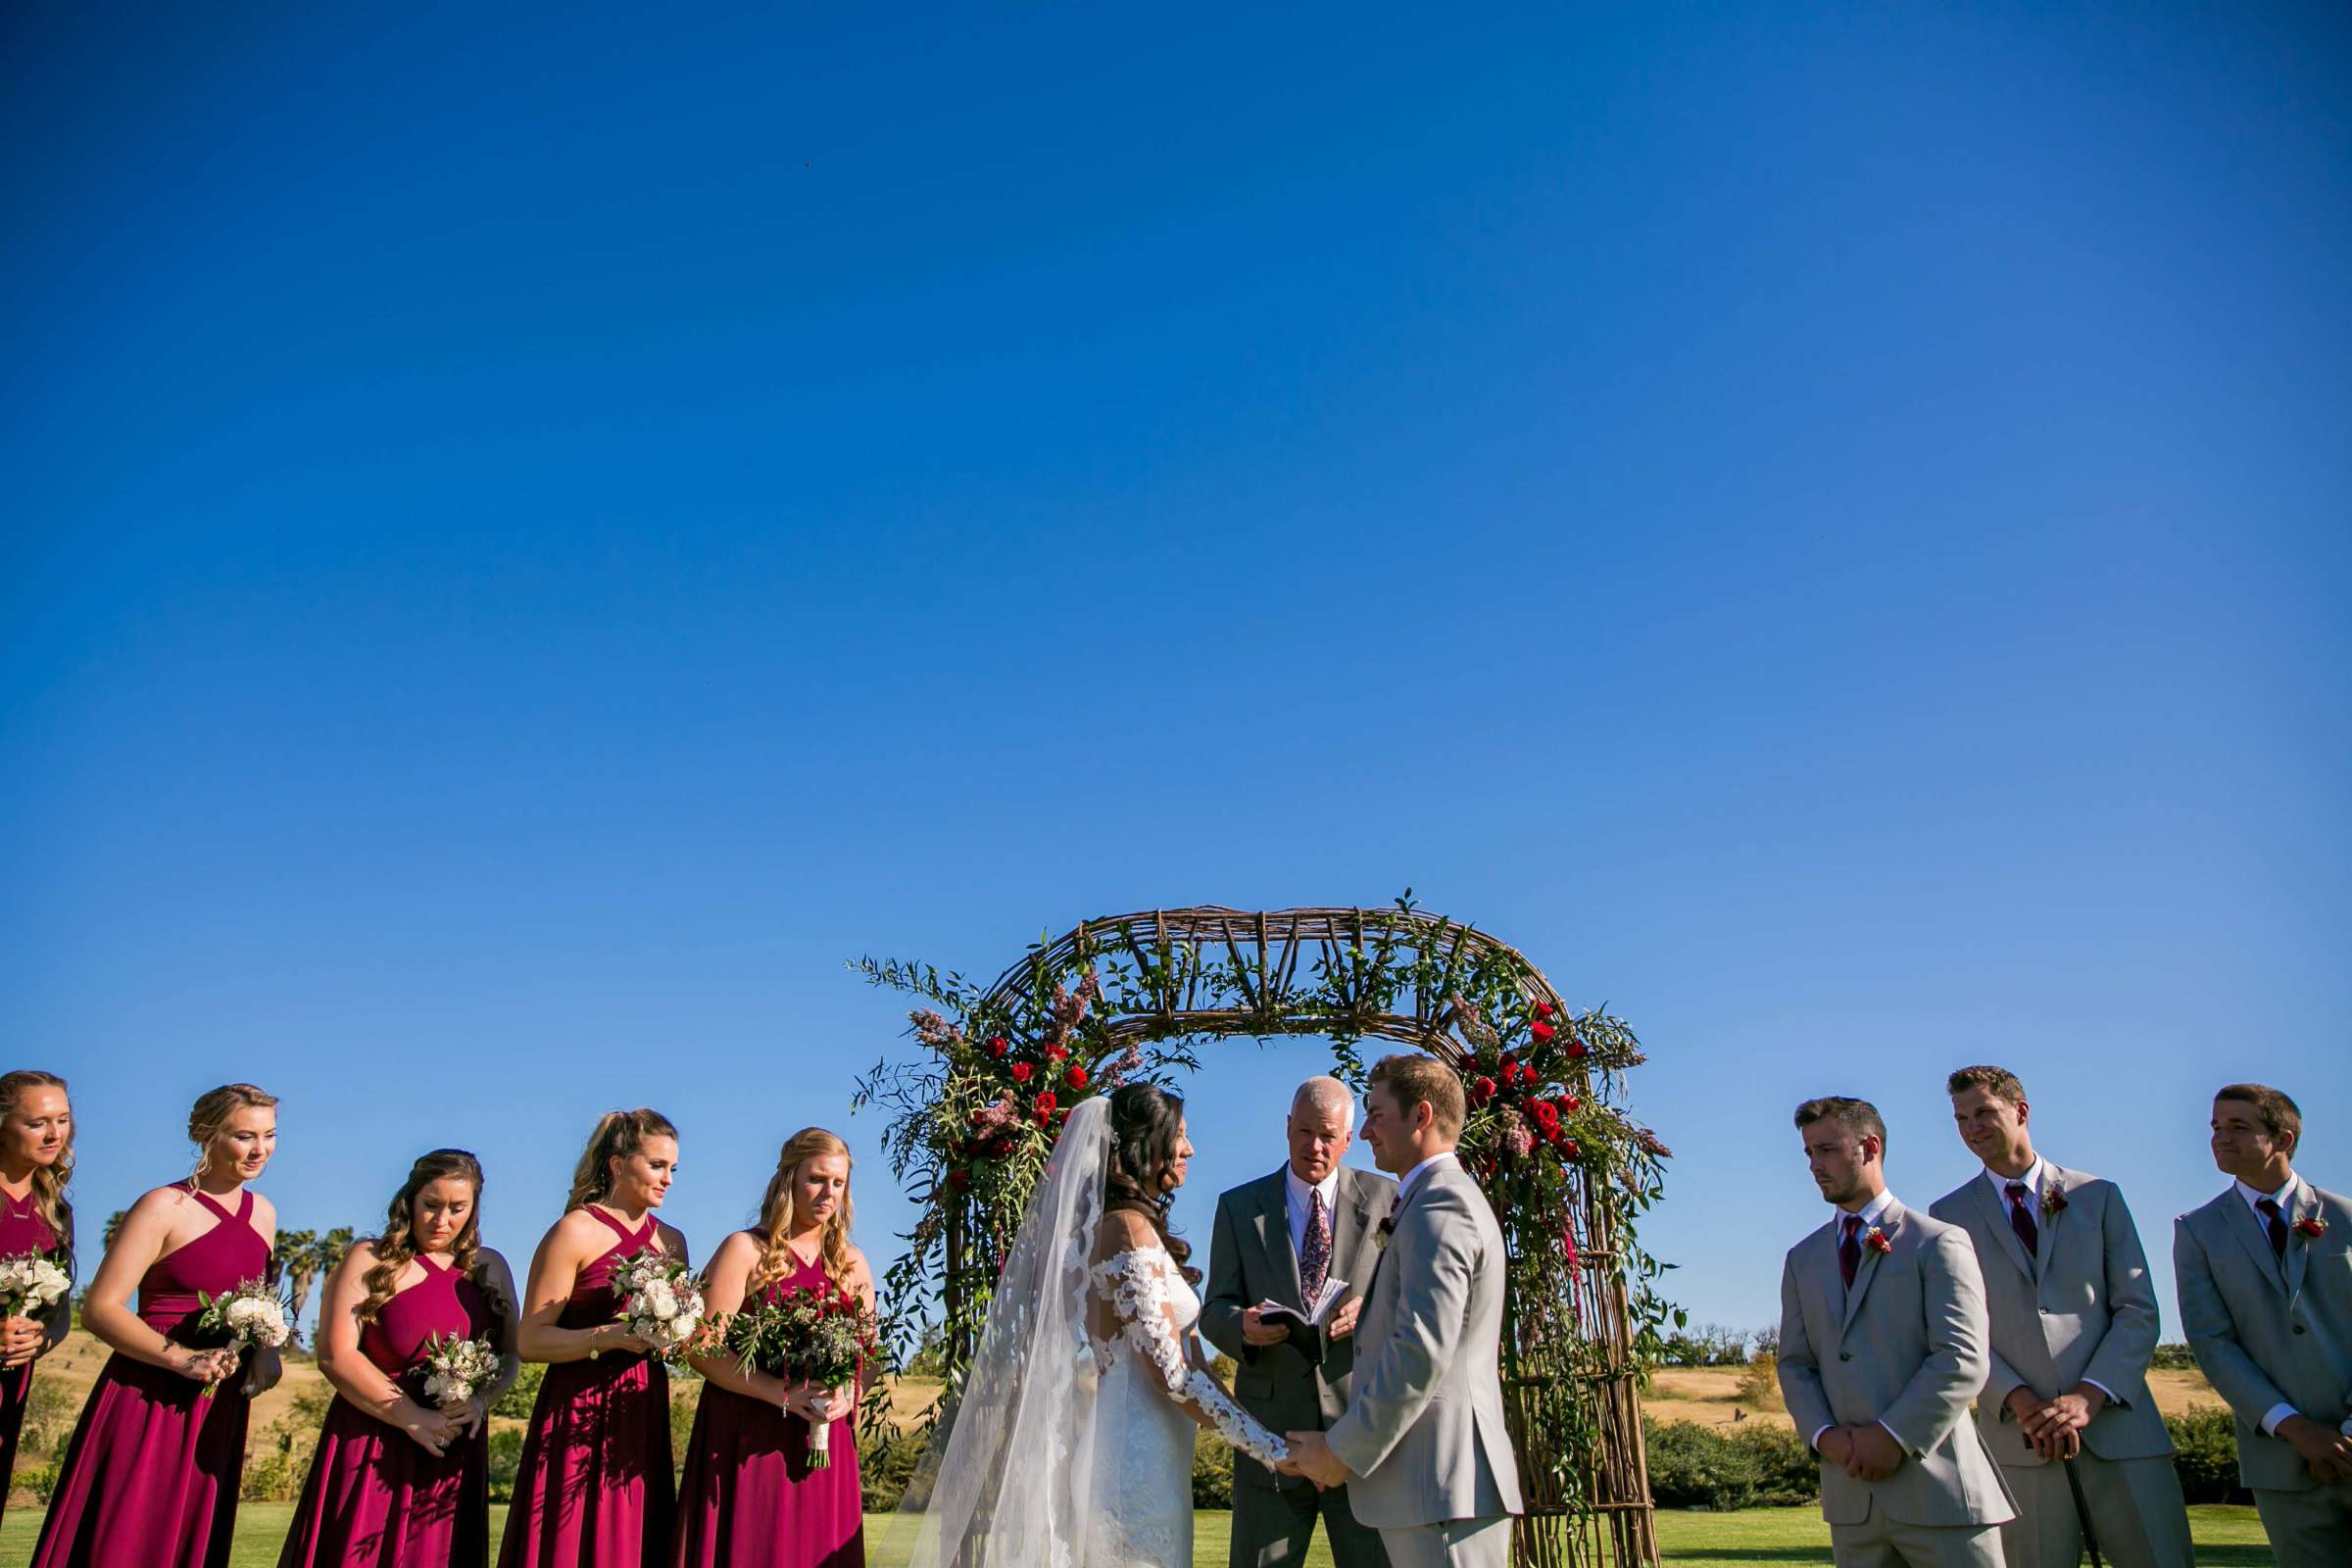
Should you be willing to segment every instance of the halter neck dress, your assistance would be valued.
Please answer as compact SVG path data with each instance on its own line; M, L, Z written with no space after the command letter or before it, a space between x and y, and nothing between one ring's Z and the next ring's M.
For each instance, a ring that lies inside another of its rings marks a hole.
M60 1239L39 1212L35 1196L29 1192L22 1200L0 1195L0 1259L36 1253L48 1255L63 1268L68 1264ZM0 1374L0 1505L4 1505L34 1370L34 1362ZM63 1301L53 1311L66 1310Z

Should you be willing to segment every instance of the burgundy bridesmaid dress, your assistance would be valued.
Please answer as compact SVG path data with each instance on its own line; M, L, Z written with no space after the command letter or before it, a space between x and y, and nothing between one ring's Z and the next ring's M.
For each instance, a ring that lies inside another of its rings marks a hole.
M211 1397L202 1397L199 1383L117 1352L105 1364L73 1435L32 1561L32 1568L220 1568L229 1561L249 1413L240 1374L225 1379ZM137 1316L169 1338L198 1315L198 1291L216 1295L268 1276L270 1250L249 1222L255 1200L248 1190L233 1214L204 1192L191 1195L220 1219L211 1231L157 1260L139 1284Z
M339 1396L330 1407L287 1541L279 1556L279 1568L483 1568L488 1560L487 1426L456 1441L437 1459L406 1434ZM422 1391L427 1342L437 1338L474 1339L491 1336L495 1320L480 1287L454 1266L419 1257L426 1277L392 1297L360 1336L361 1352L419 1403L429 1404Z
M801 1417L706 1381L687 1449L672 1568L863 1568L862 1508L854 1413L836 1422L828 1440L830 1465L812 1470L808 1461L809 1425ZM766 1302L799 1286L831 1287L819 1263L802 1264L761 1292Z
M56 1255L60 1241L38 1211L36 1197L29 1193L22 1201L0 1195L0 1258L21 1256L29 1252ZM35 1364L28 1364L0 1374L0 1505L4 1507Z
M535 1403L521 1454L499 1558L500 1568L656 1568L665 1561L675 1504L666 1368L645 1353L608 1352L598 1357L550 1364ZM557 1324L565 1329L584 1329L613 1322L622 1299L611 1282L619 1265L652 1249L660 1224L650 1211L634 1233L600 1207L587 1209L615 1233L618 1244L582 1271Z

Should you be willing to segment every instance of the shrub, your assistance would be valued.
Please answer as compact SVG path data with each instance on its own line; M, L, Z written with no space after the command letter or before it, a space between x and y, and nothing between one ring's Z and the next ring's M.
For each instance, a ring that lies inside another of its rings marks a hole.
M80 1401L55 1379L35 1377L29 1390L18 1452L24 1455L59 1452L78 1416Z
M525 1438L523 1430L510 1427L492 1430L488 1443L488 1497L494 1502L511 1502Z
M2233 1416L2226 1406L2203 1404L2192 1406L2184 1415L2167 1417L2166 1424L2175 1446L2175 1464L2186 1502L2193 1504L2249 1500L2239 1484Z
M1752 1507L1800 1504L1818 1496L1818 1460L1792 1431L1773 1422L1758 1422L1728 1430L1682 1421L1660 1425L1645 1422L1651 1495L1656 1506L1731 1511Z
M1231 1447L1208 1431L1202 1430L1196 1435L1192 1473L1192 1496L1195 1509L1229 1510L1233 1507L1234 1462Z
M2184 1343L2159 1345L2151 1355L2150 1370L2197 1371L2197 1363L2189 1347Z
M492 1415L521 1420L528 1419L547 1371L546 1364L525 1362L520 1365L518 1376L493 1407Z
M859 1453L862 1507L867 1514L885 1513L897 1508L925 1451L927 1444L918 1432L898 1433L878 1443L860 1434Z
M1777 1353L1772 1350L1761 1350L1742 1369L1738 1384L1737 1402L1753 1409L1775 1411L1786 1409L1785 1402L1777 1376Z
M58 1482L60 1467L57 1462L35 1465L19 1464L14 1475L12 1487L28 1492L44 1507L51 1499Z

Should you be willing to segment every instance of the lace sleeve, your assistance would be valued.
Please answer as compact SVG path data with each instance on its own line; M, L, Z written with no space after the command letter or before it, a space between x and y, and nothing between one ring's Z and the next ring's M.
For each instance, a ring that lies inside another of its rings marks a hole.
M1271 1466L1289 1457L1287 1444L1243 1410L1208 1372L1192 1363L1184 1353L1170 1285L1173 1263L1165 1251L1156 1248L1130 1250L1096 1264L1091 1271L1094 1289L1118 1317L1120 1339L1153 1370L1171 1397L1216 1431L1231 1446Z

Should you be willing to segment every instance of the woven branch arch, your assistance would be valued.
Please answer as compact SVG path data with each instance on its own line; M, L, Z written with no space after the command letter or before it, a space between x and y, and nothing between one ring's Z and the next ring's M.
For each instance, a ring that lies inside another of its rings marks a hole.
M1658 1268L1635 1241L1635 1218L1659 1197L1663 1146L1623 1110L1623 1073L1643 1058L1629 1027L1601 1011L1573 1012L1542 971L1515 949L1466 924L1418 910L1408 895L1389 908L1302 907L1258 912L1202 905L1092 918L1036 947L984 989L919 964L860 960L869 980L923 995L957 1013L918 1010L910 1016L930 1062L878 1064L859 1092L897 1110L886 1140L901 1178L929 1202L890 1277L895 1296L935 1291L945 1309L946 1396L952 1400L985 1316L990 1285L1061 1116L1116 1082L1200 1069L1196 1040L1318 1034L1332 1040L1340 1075L1362 1087L1361 1041L1383 1041L1437 1055L1463 1075L1471 1107L1462 1153L1495 1208L1509 1253L1503 1355L1506 1401L1528 1512L1513 1536L1519 1568L1628 1568L1657 1558L1637 1389L1668 1308L1653 1287Z

